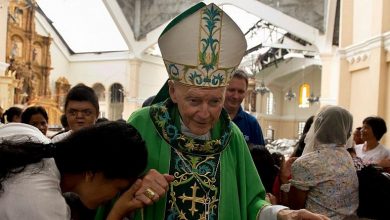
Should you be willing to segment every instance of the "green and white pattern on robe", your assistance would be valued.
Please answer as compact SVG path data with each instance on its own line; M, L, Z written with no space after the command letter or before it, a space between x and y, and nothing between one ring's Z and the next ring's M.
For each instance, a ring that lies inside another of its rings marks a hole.
M232 122L228 121L231 127L231 131L230 140L226 147L220 152L220 169L218 213L217 215L218 219L228 220L247 219L255 219L261 208L268 204L265 200L265 191L253 162L244 138L240 130ZM162 173L169 173L171 165L171 154L173 150L172 146L159 134L151 118L150 112L151 108L143 108L133 113L129 119L129 123L133 125L138 130L145 141L148 149L148 169L155 169ZM162 220L167 218L167 203L168 195L151 206L149 206L137 212L135 218L137 220L145 219L146 220ZM223 119L220 119L216 124L211 131L211 139L214 140L222 136ZM170 107L171 118L174 119L180 118L176 105ZM181 124L175 121L174 124Z
M231 133L231 123L225 110L221 117L223 122L220 131L219 138L208 140L200 140L187 137L180 132L180 117L173 103L169 99L168 101L151 106L150 113L153 123L159 134L172 147L169 173L176 177L171 184L168 193L168 198L166 206L166 219L217 219L218 213L220 174L220 154L229 142Z
M221 65L220 58L224 56L226 57L226 47L221 49L222 35L222 21L224 18L228 21L230 20L225 17L227 16L220 8L213 4L207 6L203 3L199 3L180 15L171 22L163 32L160 37L159 41L165 37L165 33L178 24L189 17L195 16L199 23L195 24L200 29L192 32L200 35L195 43L196 47L191 46L193 49L176 47L176 45L172 45L169 49L179 54L186 54L182 49L191 51L195 48L198 51L193 51L197 56L193 56L197 59L196 63L192 60L187 63L181 63L162 56L170 79L174 80L187 85L206 87L219 87L226 86L230 80L232 72L235 70L237 65L232 62L227 66ZM163 42L161 46L165 46ZM162 52L164 52L164 48L162 48ZM234 56L237 54L230 54Z

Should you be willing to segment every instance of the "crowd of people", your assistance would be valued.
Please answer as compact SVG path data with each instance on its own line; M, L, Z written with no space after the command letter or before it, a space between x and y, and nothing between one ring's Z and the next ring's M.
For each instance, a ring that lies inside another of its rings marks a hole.
M379 142L387 130L385 121L378 116L366 117L359 128L353 129L353 117L348 110L337 106L324 106L313 116L308 119L293 154L287 159L283 155L272 154L266 149L262 131L257 119L244 111L241 106L248 88L248 77L244 71L235 69L240 63L247 47L244 35L230 17L216 5L199 3L176 18L168 25L159 38L159 45L169 78L159 93L147 100L142 107L131 115L127 122L99 119L99 106L98 99L93 89L83 84L72 87L65 99L64 114L61 118L63 130L49 139L47 136L49 118L46 110L40 106L32 106L25 109L11 107L1 115L0 136L0 219L137 219L155 220L164 219L259 219L263 220L312 219L357 219L361 217L374 217L365 213L362 207L359 184L363 179L359 172L369 167L386 172L390 166L390 151Z

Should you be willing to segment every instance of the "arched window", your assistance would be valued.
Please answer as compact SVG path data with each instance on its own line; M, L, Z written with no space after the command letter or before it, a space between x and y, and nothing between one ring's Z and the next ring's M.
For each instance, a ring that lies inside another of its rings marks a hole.
M108 117L110 120L114 120L123 119L122 116L123 111L124 107L124 99L125 93L124 89L122 85L118 83L114 83L109 89L110 93L109 113Z
M111 103L123 103L124 99L124 92L123 87L122 85L118 83L114 83L111 87L110 91L111 93Z
M299 91L299 107L302 108L307 108L309 107L309 103L308 100L307 100L310 95L310 85L306 83L305 83L301 85Z
M104 102L105 100L105 90L104 86L100 83L95 83L92 87L96 94L98 98L99 102Z
M274 111L274 100L273 93L271 92L269 92L266 100L267 101L266 108L266 114L268 115L272 115Z
M256 104L257 94L255 92L251 91L249 92L250 96L250 111L252 112L256 112Z

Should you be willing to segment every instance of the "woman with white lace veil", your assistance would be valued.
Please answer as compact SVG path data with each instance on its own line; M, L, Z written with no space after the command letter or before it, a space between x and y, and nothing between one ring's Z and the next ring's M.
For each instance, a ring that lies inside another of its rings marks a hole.
M344 146L351 135L353 121L352 116L347 110L337 106L326 106L316 115L313 125L308 133L305 151L303 155L292 164L292 179L290 180L291 186L288 198L290 207L295 209L300 208L305 208L310 211L323 214L333 219L342 219L356 217L356 212L359 203L358 196L358 180L352 159Z

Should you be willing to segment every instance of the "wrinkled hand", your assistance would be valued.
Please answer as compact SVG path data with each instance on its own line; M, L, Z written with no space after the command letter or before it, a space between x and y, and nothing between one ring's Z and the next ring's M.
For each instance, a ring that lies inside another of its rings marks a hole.
M107 218L107 220L113 220L122 219L128 214L136 209L141 208L142 208L144 204L140 201L135 198L135 192L140 189L142 184L142 180L138 179L127 191L123 193L115 203L109 214Z
M278 220L330 220L329 218L323 215L310 212L310 211L303 209L297 210L293 210L285 209L278 212L277 217Z
M296 157L291 157L281 165L280 172L279 176L282 184L287 183L291 175L291 169L293 162L298 158Z
M278 200L274 195L270 193L266 193L266 195L265 200L273 205L277 205L278 204Z
M173 176L166 174L161 174L157 171L154 169L152 169L148 171L148 172L142 179L142 186L137 191L135 194L136 198L137 199L143 203L147 205L150 205L157 201L162 197L163 197L168 190L169 184L174 178ZM149 198L147 192L147 191L152 192L153 196L152 197L149 193Z

